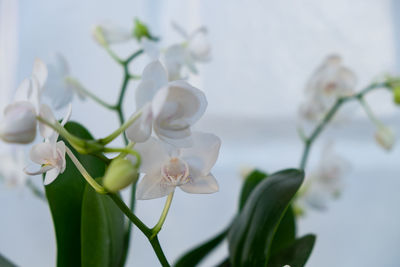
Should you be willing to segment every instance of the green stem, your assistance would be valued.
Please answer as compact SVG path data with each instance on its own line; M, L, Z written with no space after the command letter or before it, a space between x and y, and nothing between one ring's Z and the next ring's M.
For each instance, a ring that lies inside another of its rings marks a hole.
M133 214L129 207L122 201L122 199L115 194L108 194L108 195L120 209L129 219L132 223L136 225L148 239L152 246L154 251L156 254L162 266L170 266L160 245L157 235L153 236L152 235L152 230L147 227L137 216Z
M304 139L304 147L303 152L300 163L300 169L305 169L311 148L314 142L318 137L325 127L332 119L341 106L345 103L352 100L359 100L363 98L367 94L377 89L388 89L389 85L385 83L374 83L367 87L363 90L356 94L349 96L342 97L338 98L334 105L330 109L326 114L320 123L314 129L309 137Z
M37 120L42 123L50 127L58 133L68 141L69 143L75 147L82 149L87 147L91 145L86 142L86 141L69 133L57 120L53 123L39 116L36 116Z
M160 231L164 223L166 218L173 199L174 192L173 190L168 196L162 213L157 224L151 229L153 234L152 233L152 238L157 235Z
M107 103L91 92L87 89L78 81L72 77L69 76L65 78L65 82L71 85L80 93L90 98L99 104L106 108L111 110L115 110L115 106L112 105Z
M384 126L383 125L383 124L374 114L370 107L366 102L363 97L359 97L358 99L365 112L371 121L378 127Z
M107 192L103 187L96 182L86 170L75 156L73 152L66 146L66 151L68 155L76 167L85 179L95 190L97 192L101 194L106 194Z
M122 65L123 63L124 65L124 61L117 56L117 54L112 50L108 44L103 46L107 52L117 63Z
M116 138L122 133L130 126L141 116L142 112L140 111L135 114L127 121L122 124L119 128L112 133L106 137L98 140L99 143L103 145L106 145L112 141Z

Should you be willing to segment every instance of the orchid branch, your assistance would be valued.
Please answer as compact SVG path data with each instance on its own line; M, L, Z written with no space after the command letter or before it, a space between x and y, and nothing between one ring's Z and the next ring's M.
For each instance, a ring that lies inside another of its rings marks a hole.
M380 83L374 83L370 85L363 90L356 94L348 96L338 98L335 103L326 114L322 120L315 128L312 132L310 136L303 138L304 143L304 147L303 152L300 163L300 169L305 169L309 154L312 146L314 142L318 137L324 129L326 125L330 122L336 113L344 103L349 102L347 101L357 100L362 102L363 97L367 94L377 89L390 89L390 85L386 82Z
M158 222L157 223L151 230L152 231L152 235L151 238L154 238L160 231L165 221L171 205L174 193L174 191L173 190L168 196L163 210Z

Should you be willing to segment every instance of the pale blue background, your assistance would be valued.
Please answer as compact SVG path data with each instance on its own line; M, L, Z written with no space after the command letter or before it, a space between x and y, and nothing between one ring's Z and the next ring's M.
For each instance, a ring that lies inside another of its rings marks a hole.
M29 74L35 57L48 58L53 51L62 52L70 62L73 74L104 99L115 99L121 80L121 71L101 48L92 41L90 29L96 22L107 19L128 27L136 15L144 20L169 43L178 39L170 28L170 21L175 20L190 30L203 23L209 27L214 61L200 68L201 75L191 81L206 92L210 109L196 128L218 134L223 140L221 155L213 172L220 184L220 192L213 195L187 195L178 190L160 238L161 243L171 263L185 249L203 240L224 228L235 213L241 180L238 169L243 165L258 166L270 172L284 168L297 166L301 151L301 144L296 135L297 109L307 77L326 55L333 52L341 54L347 63L357 74L359 89L384 72L395 72L399 70L399 6L396 1L385 0L289 1L203 1L135 1L75 0L61 1L39 0L0 0L0 80L2 99L6 99L11 89ZM398 266L400 241L399 191L400 185L399 148L387 154L373 143L373 126L360 111L355 108L353 124L342 126L325 134L327 138L339 137L337 150L352 162L352 172L346 179L346 187L340 200L331 203L328 212L312 212L299 222L300 233L314 232L319 236L308 267ZM21 266L54 266L56 249L50 214L47 206L33 197L27 189L14 190L0 184L0 251ZM83 103L76 101L73 108L73 118L83 123L98 136L103 136L118 124L115 115L88 101ZM128 266L158 266L158 261L141 233L135 232ZM378 93L369 98L373 107L385 122L392 125L400 132L400 110L391 105L391 97L385 93ZM165 200L138 201L138 216L150 225L155 224ZM203 266L211 266L224 258L228 251L225 244L205 262ZM132 83L125 108L128 114L134 109ZM118 47L122 55L129 53L131 46ZM318 160L318 146L311 160L311 166ZM141 73L140 63L135 71Z

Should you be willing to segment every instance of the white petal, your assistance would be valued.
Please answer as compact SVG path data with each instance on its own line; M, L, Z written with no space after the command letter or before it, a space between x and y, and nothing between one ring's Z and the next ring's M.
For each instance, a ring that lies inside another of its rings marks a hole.
M159 61L154 61L146 66L142 74L142 80L138 86L136 90L136 99L137 109L142 107L153 99L154 95L158 92L160 88L167 84L168 80L166 71L162 65Z
M25 101L29 100L29 97L31 93L31 79L27 78L23 80L17 89L15 95L14 101Z
M60 173L63 173L66 167L66 157L65 159L66 150L65 143L62 141L60 141L56 143L57 155L59 157L58 160L58 167L60 171Z
M38 166L36 165L29 165L24 168L24 172L29 175L37 175L42 174L54 168L53 166L48 166L50 165L43 166L38 169Z
M36 78L39 84L39 89L43 88L47 78L48 74L48 72L46 64L41 60L37 58L36 60L35 58L32 74L32 76Z
M63 119L61 123L62 126L66 126L65 125L69 120L72 114L72 104L69 104L67 110L66 114Z
M207 29L203 27L195 31L191 36L189 40L188 48L192 57L193 57L195 61L206 62L210 60L211 58L211 47L207 39Z
M52 168L52 169L46 172L44 180L44 185L47 185L51 183L57 178L60 173L60 170L57 168Z
M48 105L44 104L42 104L40 108L40 116L48 121L52 123L56 122L56 120L51 109ZM40 133L43 138L48 139L53 135L54 135L55 131L50 127L43 123L39 123L39 129Z
M168 73L168 78L170 81L182 79L181 72L182 67L185 63L186 59L186 51L185 47L181 44L177 44L171 46L166 49L163 59Z
M188 183L185 184L180 186L180 188L187 193L202 194L216 193L219 189L218 183L212 174L210 174L206 176L197 176L191 177L191 178Z
M39 143L41 144L36 144L31 148L30 153L30 159L34 162L41 165L50 163L47 161L54 158L54 144L46 143Z
M150 137L152 130L152 125L153 119L152 114L151 107L149 104L142 109L142 114L126 131L127 138L132 141L138 143L144 142Z
M4 116L0 123L0 137L5 142L26 144L31 142L35 139L36 133L37 122L36 118L36 114L34 106L30 102L24 101L19 101L14 103L7 106L4 111Z
M213 134L208 133L194 132L192 136L194 145L192 147L181 149L181 158L185 160L190 166L200 171L202 175L207 175L215 164L218 157L221 144L221 140Z
M176 147L181 148L185 148L189 147L193 145L193 139L191 135L191 131L190 128L185 129L181 130L169 130L158 127L160 126L156 124L154 126L154 131L160 139Z
M166 196L172 192L175 188L175 186L170 185L163 183L162 182L160 173L156 173L158 174L148 174L144 176L142 180L138 185L136 191L136 198L144 200L158 198Z
M143 143L136 144L135 149L140 153L141 157L141 162L140 171L147 174L154 173L158 171L159 172L163 163L169 159L169 151L167 147L160 141L152 137Z

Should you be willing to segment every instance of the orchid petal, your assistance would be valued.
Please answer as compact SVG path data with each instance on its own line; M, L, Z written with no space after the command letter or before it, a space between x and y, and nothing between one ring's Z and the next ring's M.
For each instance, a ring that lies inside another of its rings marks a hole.
M46 120L51 123L55 123L57 121L56 120L53 113L51 109L48 105L44 104L42 104L40 108L40 116ZM46 139L49 139L55 132L51 127L43 123L39 123L39 130L42 137Z
M169 159L169 152L167 147L163 143L152 137L145 142L137 144L134 148L141 154L141 161L140 172L148 174L160 171L162 164Z
M30 153L30 159L34 162L41 165L46 165L49 163L49 159L53 159L55 155L54 156L53 148L54 144L48 143L39 143L41 144L36 144L31 148Z
M36 78L39 84L40 91L43 88L47 78L48 74L48 70L46 65L42 60L37 58L38 59L35 59L33 67L32 76Z
M24 168L24 172L28 175L39 175L44 173L54 168L54 167L49 165L45 165L41 167L38 170L36 165L29 165Z
M195 168L201 172L201 175L207 175L215 164L218 157L221 144L221 141L216 135L208 133L194 132L192 136L194 145L188 148L182 149L181 158L185 160L190 166Z
M219 189L218 183L212 174L209 174L205 176L191 176L191 178L188 183L184 184L179 187L184 191L188 193L199 194L205 194L214 193L218 191Z
M142 114L126 131L127 138L132 141L138 143L144 142L150 137L152 130L152 124L153 120L152 116L151 107L148 103L142 110Z
M148 174L144 176L142 180L138 185L136 191L136 198L139 199L143 200L150 199L159 198L167 195L174 191L175 187L175 186L164 183L162 181L160 173L156 173L158 174Z
M47 185L51 183L57 178L60 173L60 170L57 168L52 168L52 169L46 172L44 179L44 185Z

